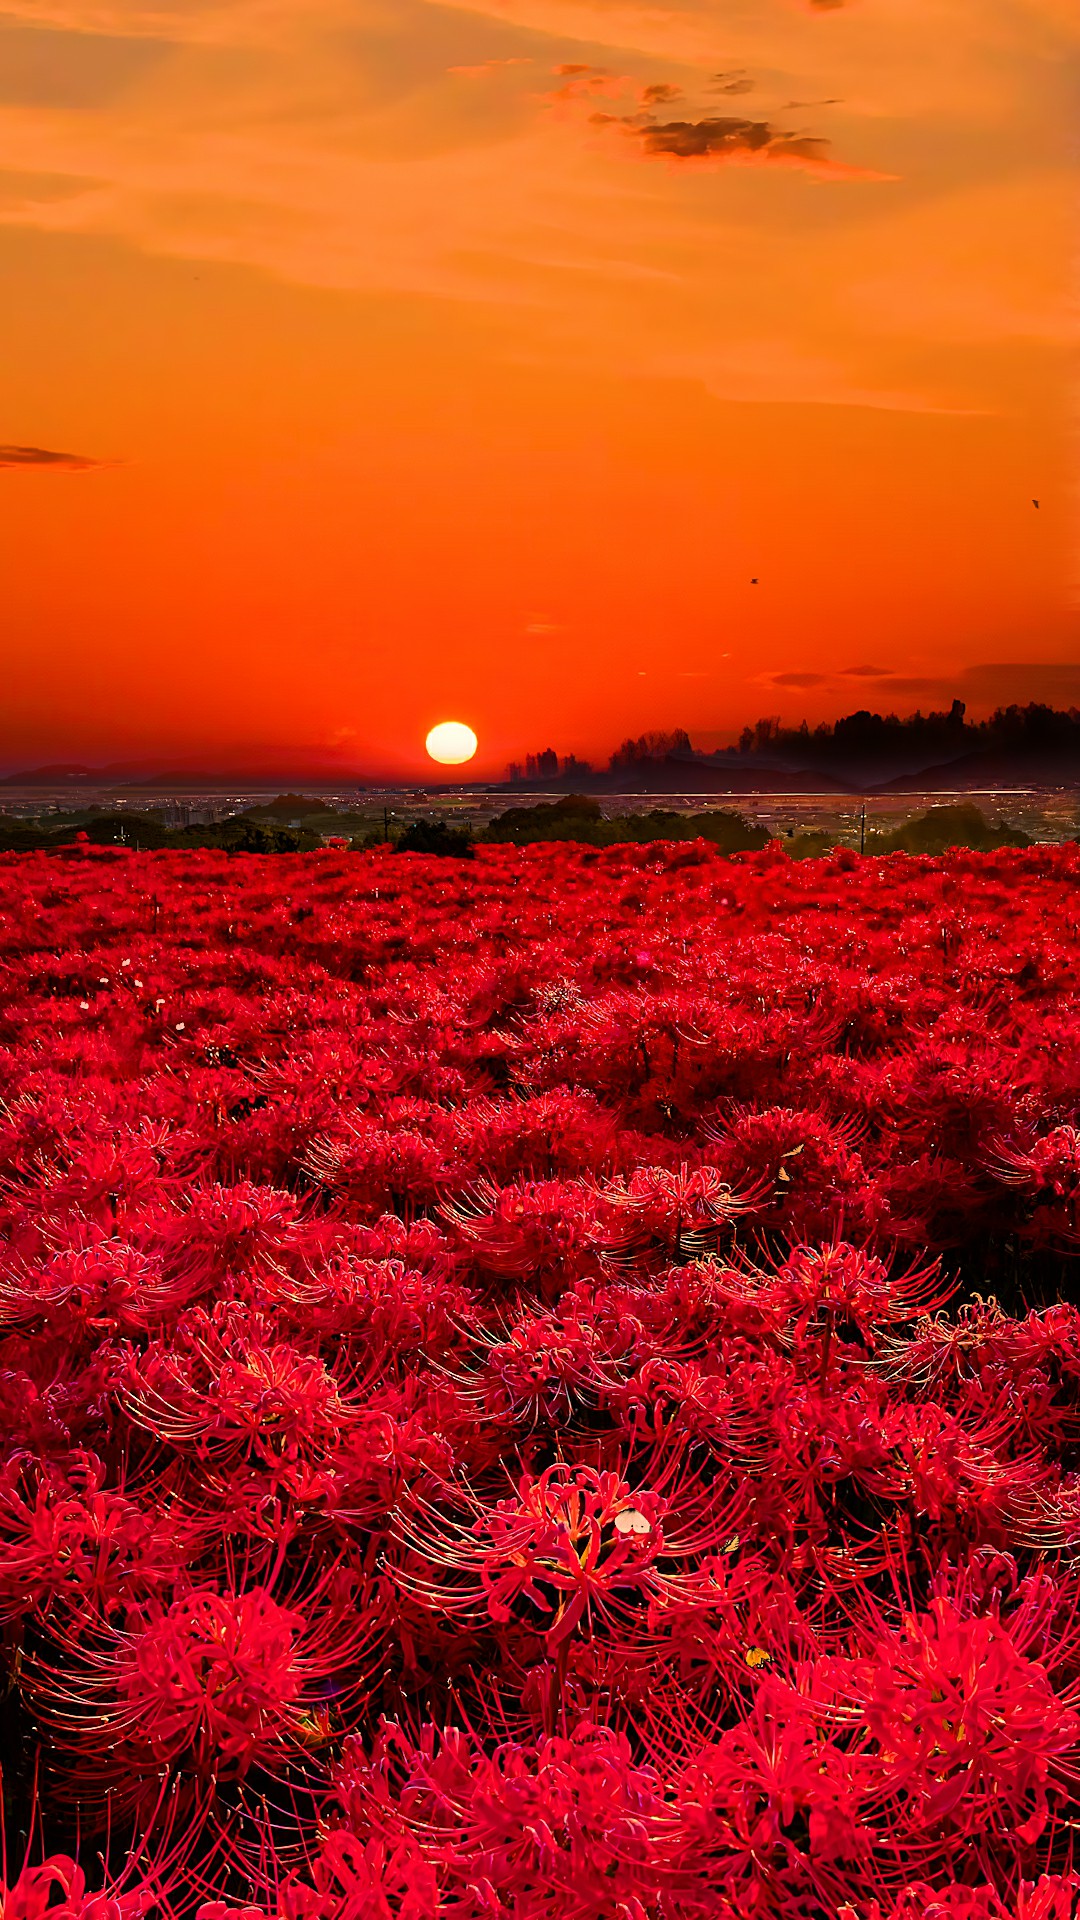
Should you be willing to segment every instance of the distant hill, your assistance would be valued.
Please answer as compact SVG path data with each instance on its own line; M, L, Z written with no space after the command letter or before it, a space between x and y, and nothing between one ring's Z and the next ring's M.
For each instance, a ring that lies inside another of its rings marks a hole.
M105 777L79 764L58 764L23 771L0 778L0 786L11 787L29 787L84 784Z
M878 784L874 791L897 793L907 792L996 790L1011 787L1080 787L1080 751L1011 751L991 750L965 753L954 759Z
M122 762L99 767L90 767L80 763L53 763L0 776L0 787L24 787L29 788L84 785L96 788L108 783L129 784L133 776L147 770L134 762Z

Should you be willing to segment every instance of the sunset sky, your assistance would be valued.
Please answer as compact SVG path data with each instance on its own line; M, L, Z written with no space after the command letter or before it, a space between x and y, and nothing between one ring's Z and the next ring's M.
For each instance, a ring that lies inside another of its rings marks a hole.
M679 725L710 746L764 712L812 720L867 704L906 712L962 695L975 713L1014 697L1080 704L1075 362L1080 9L1070 0L197 0L0 0L0 762L337 756L373 770L417 771L431 724L460 718L479 734L478 773L544 745L600 757L628 732Z

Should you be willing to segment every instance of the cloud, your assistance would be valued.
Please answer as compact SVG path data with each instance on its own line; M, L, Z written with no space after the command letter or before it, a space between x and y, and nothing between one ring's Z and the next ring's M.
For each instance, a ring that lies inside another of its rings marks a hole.
M874 697L879 706L895 701L919 704L937 709L947 708L956 697L964 701L973 711L986 712L1010 704L1042 703L1059 707L1080 706L1080 663L1007 662L981 663L941 675L902 674L875 666L850 667L833 673L796 671L757 675L757 684L797 692L830 686L842 695L844 682L859 679L874 682Z
M39 467L57 468L69 471L79 471L99 467L109 463L82 456L37 447L0 444L0 468Z
M476 65L455 65L447 68L447 72L455 76L476 79L491 78L503 70L532 64L531 58L527 56L492 59Z
M669 104L684 97L682 88L668 83L652 83L643 89L640 97L644 105L649 106Z
M0 214L38 209L71 200L90 191L96 183L78 175L49 172L37 172L0 167Z
M706 90L731 96L745 94L755 90L755 81L743 70L736 71L716 73Z
M882 690L904 697L930 701L939 706L959 697L979 709L990 709L999 705L1041 703L1063 706L1080 706L1080 663L1016 662L997 662L972 665L950 676L891 676L882 683Z
M168 41L56 30L12 21L0 14L0 104L68 109L98 108L108 103L165 60L173 49Z
M603 366L617 377L700 378L716 396L986 414L1014 405L1019 355L1034 355L1056 325L1060 220L1054 175L1028 170L1033 125L1052 132L1056 109L1046 107L1046 66L1073 36L1076 0L956 0L941 63L925 66L931 0L815 16L792 0L726 10L719 43L715 0L353 0L0 0L0 21L71 28L71 49L46 32L47 80L97 61L98 107L27 106L0 119L0 214L4 224L88 249L117 242L134 258L206 259L305 285L455 300L498 315L528 357ZM905 182L887 196L805 194L802 182L867 178L842 160L896 170ZM835 83L851 108L786 109L785 100L814 101ZM766 127L763 147L722 128L727 114ZM685 103L641 102L644 87L681 84ZM575 83L581 95L545 112L540 90ZM582 124L596 110L631 118L589 138ZM119 47L138 38L154 56L140 75ZM697 182L696 171L724 168L717 182ZM962 350L969 338L986 345L981 359Z
M684 159L728 158L738 154L766 154L771 158L781 153L818 161L826 160L828 143L819 139L787 136L763 121L749 121L728 117L710 118L693 121L676 121L649 125L640 130L642 145L648 155Z
M598 113L591 115L591 123L598 126L616 125L637 141L646 158L669 160L679 164L749 162L765 162L799 167L827 177L883 181L897 177L834 160L828 139L788 132L764 120L750 120L732 116L707 116L697 119L661 121L649 113L622 115ZM656 90L648 88L641 98L646 99ZM590 79L589 90L599 90Z
M607 69L580 63L568 63L554 68L553 73L565 83L546 97L551 102L577 102L600 96L615 98L626 95L633 85L627 76L614 75Z

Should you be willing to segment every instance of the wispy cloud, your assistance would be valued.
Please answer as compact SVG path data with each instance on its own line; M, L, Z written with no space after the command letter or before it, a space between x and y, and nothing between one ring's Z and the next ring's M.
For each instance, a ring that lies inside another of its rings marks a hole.
M0 105L83 110L104 107L163 62L172 50L169 42L147 38L76 32L15 21L0 13Z
M1059 706L1080 706L1080 663L1028 662L977 663L953 675L894 675L882 684L882 690L905 697L942 703L958 697L980 708L1014 703L1042 702Z
M507 70L532 64L530 57L526 56L493 59L471 65L452 65L446 69L449 74L459 77L480 80L494 77Z
M1039 702L1060 707L1080 706L1080 662L997 662L976 664L944 674L905 674L871 665L838 670L834 673L789 671L758 675L757 684L792 693L831 687L843 698L845 682L862 680L873 683L874 702L880 707L901 703L917 703L943 709L958 697L975 710L987 712L998 706Z
M501 314L527 357L612 369L613 341L621 375L701 380L715 396L932 412L992 412L1017 379L1005 356L1063 339L1058 204L1066 188L1030 135L1055 117L1039 106L1050 67L1074 37L1075 0L1024 0L1022 31L1013 0L954 0L945 59L927 72L925 50L933 0L886 9L869 0L834 9L786 0L731 10L708 0L308 0L0 0L0 65L17 102L0 116L0 219L11 229L119 243L135 254L212 260L308 285L465 301ZM812 183L898 180L886 193L818 194Z
M78 471L96 468L110 463L88 457L50 449L28 446L0 444L0 468L50 468L71 471Z
M755 82L744 70L716 73L705 90L729 96L746 94L755 91Z
M657 111L687 97L684 87L670 81L640 83L602 67L577 62L554 69L563 84L548 97L556 103L591 102L601 95L614 100L634 95L634 111L594 111L589 117L592 126L616 128L636 142L645 158L670 161L682 166L764 162L798 167L837 179L892 180L897 176L836 159L829 140L810 133L779 127L769 120L691 110L686 118L666 119ZM704 91L732 95L753 91L755 83L743 70L715 74Z

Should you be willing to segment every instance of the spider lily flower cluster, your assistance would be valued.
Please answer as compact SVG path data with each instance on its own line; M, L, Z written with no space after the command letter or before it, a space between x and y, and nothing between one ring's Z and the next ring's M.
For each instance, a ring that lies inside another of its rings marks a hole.
M700 846L484 848L471 863L328 851L289 859L85 849L0 859L0 1653L7 1836L0 1902L10 1920L765 1920L1077 1920L1080 1769L1080 1309L1072 1303L1080 1234L1080 852L1072 848L791 864L775 851L729 859Z

